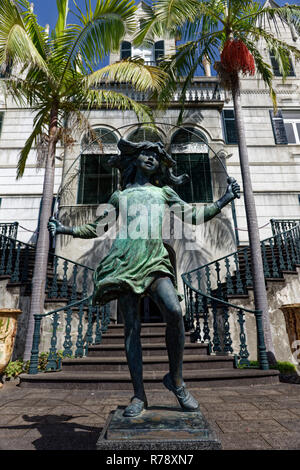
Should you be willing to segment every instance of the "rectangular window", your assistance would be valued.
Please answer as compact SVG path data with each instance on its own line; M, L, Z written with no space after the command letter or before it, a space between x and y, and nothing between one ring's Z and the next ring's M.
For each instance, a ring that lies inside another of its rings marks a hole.
M279 64L277 60L274 55L274 53L270 52L270 59L273 71L274 76L279 77L283 76L282 75L282 73L280 71ZM287 76L294 77L295 75L295 73L292 61L290 57L289 58L290 68L288 73Z
M1 138L2 126L3 126L4 112L0 112L0 136Z
M114 170L107 165L107 161L111 155L100 155L90 154L81 156L81 167L77 203L80 204L97 204L106 203L116 188L115 180L116 179Z
M190 175L190 181L182 185L175 187L175 190L184 201L189 203L206 202L212 202L213 198L212 192L211 175L209 159L208 154L197 154L172 154L176 161L176 174L178 175L186 173Z
M289 144L300 144L300 111L283 111L282 113L284 122L285 130L286 130L287 138Z
M275 144L300 144L300 111L285 111L279 110L275 116L272 110L270 112L271 120L274 134Z
M226 144L236 144L238 143L236 127L235 122L235 117L234 110L223 110L222 114L223 122L224 135Z
M281 110L278 110L276 114L274 114L273 110L270 110L270 114L271 120L274 136L275 143L279 145L286 145L288 142L287 135L285 127Z

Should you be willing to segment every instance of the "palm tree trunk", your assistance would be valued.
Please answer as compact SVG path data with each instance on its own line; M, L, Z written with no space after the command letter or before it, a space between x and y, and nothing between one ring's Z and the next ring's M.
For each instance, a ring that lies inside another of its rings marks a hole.
M27 331L24 355L24 361L30 360L31 353L34 327L34 315L43 313L44 309L45 291L46 277L48 260L49 244L49 233L47 228L47 224L51 213L54 189L55 167L55 158L57 138L57 107L53 106L51 114L48 153L46 161L43 189L42 204L40 218L40 224L37 242L32 283L32 288L30 310Z
M254 294L255 309L263 311L263 319L264 335L268 358L270 364L276 362L273 342L272 337L265 281L261 251L260 238L254 197L252 187L245 133L245 128L242 113L240 90L240 79L236 75L232 88L232 92L238 141L240 164L243 184L245 208L246 214L250 249L252 264L252 270Z

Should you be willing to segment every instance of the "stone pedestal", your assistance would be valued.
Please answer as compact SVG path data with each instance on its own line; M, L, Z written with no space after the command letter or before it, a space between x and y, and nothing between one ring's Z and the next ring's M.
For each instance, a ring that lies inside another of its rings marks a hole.
M144 411L141 415L135 418L127 418L123 416L124 407L119 407L111 413L101 434L97 443L97 450L183 450L221 449L221 444L216 435L200 411L194 412L185 412L177 408L160 406L153 406Z

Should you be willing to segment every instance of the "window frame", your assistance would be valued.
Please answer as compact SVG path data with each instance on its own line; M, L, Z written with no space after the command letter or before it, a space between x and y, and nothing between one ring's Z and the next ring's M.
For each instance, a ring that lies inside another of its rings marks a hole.
M274 77L279 77L279 78L283 76L281 72L280 71L279 64L272 51L269 51L269 57L273 73ZM294 65L291 56L289 56L290 70L286 77L296 77L296 75Z
M101 168L100 158L105 155L110 156L114 155L115 153L104 153L97 152L93 151L93 147L89 148L87 146L86 150L82 149L82 154L80 158L80 170L78 179L77 192L77 196L76 201L77 205L94 205L106 203L107 201L110 198L105 198L107 200L99 201L99 196L101 192L101 180L110 178L111 182L112 190L113 193L117 189L118 183L118 177L117 170L113 168L111 170L111 174L107 173L99 172ZM98 158L97 167L98 172L94 174L95 178L97 177L97 193L95 202L88 202L84 199L85 191L85 183L87 177L93 174L93 173L88 173L85 171L86 159L92 156ZM98 127L94 129L94 133L98 131L99 139L101 139L101 134L111 130L109 129L102 127ZM118 139L115 133L112 129L111 132L115 139L114 143L112 142L103 142L103 148L106 145L117 145ZM85 145L86 133L81 140L81 146Z
M288 146L289 145L300 145L300 128L299 129L298 131L297 127L297 123L300 126L300 110L299 113L299 118L285 118L284 115L285 111L283 111L283 119L284 125L287 124L292 124L292 126L296 142L292 143L288 141ZM287 137L287 141L288 139L288 134L286 130Z
M190 181L185 184L188 185L192 185L191 190L191 200L183 195L184 186L178 186L174 185L175 190L184 201L190 204L195 204L199 203L204 204L213 202L213 190L211 166L209 156L209 152L190 152L186 153L178 152L172 152L172 145L180 145L180 142L176 142L176 136L180 131L180 129L175 132L171 138L170 146L171 150L172 158L177 162L177 155L180 156L184 155L189 158L189 162L191 165L191 159L195 158L197 154L201 160L196 163L201 165L201 172L203 172L205 180L205 193L203 198L198 200L195 199L194 194L195 182L193 182L193 178L190 174ZM189 133L186 129L182 129L182 131L186 131L188 137L186 142L182 141L182 145L187 144L197 144L197 143L207 145L207 140L203 134L199 130L195 128L188 127L189 130L193 131L193 134ZM182 169L177 172L176 164L175 170L177 174L182 173ZM198 134L199 140L195 140L195 134Z
M227 108L222 110L222 123L224 139L226 144L229 145L238 145L238 139L236 127L235 121L236 122L234 109L232 108ZM236 141L229 141L228 133L227 131L227 127L226 123L227 121L231 121L235 124L234 125L236 136ZM225 117L225 112L227 111L231 111L233 114L233 118L231 118Z
M0 138L1 138L3 126L4 118L4 113L5 115L4 111L0 111Z
M132 57L132 43L129 41L122 41L120 49L120 60L124 60L128 58ZM130 54L123 57L124 52L127 52L125 51L130 51ZM124 47L125 45L128 46L126 49ZM130 49L129 47L128 45L130 45Z

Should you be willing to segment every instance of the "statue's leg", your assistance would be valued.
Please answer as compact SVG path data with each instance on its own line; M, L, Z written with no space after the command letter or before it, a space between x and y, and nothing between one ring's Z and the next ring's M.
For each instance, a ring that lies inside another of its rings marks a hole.
M150 287L149 292L150 296L160 309L164 317L167 324L166 331L166 344L168 353L170 369L170 375L176 387L181 387L183 383L182 372L182 367L184 347L185 333L182 312L177 293L171 280L169 277L162 277L154 281Z
M166 344L168 352L169 362L169 373L163 378L163 382L167 389L173 392L182 408L187 411L194 411L198 409L199 405L196 399L186 390L182 375L182 370L185 333L182 312L177 293L170 278L166 277L162 277L155 280L149 288L149 295L155 302L162 312L167 324L166 331Z
M142 351L140 336L141 327L139 311L140 297L134 294L125 294L120 297L118 301L118 305L124 321L125 345L126 356L134 390L134 397L132 403L125 411L125 416L136 416L141 412L144 406L143 405L147 406L147 402L143 382L143 374Z

